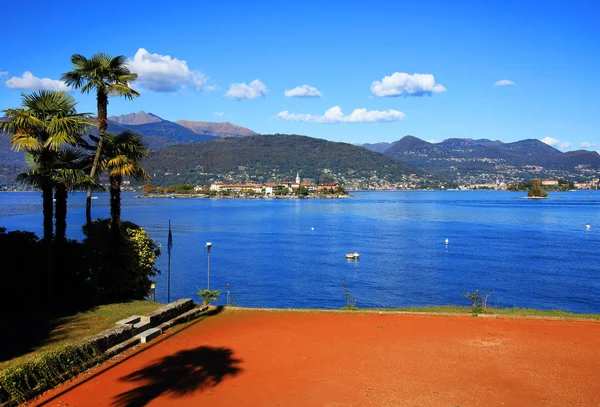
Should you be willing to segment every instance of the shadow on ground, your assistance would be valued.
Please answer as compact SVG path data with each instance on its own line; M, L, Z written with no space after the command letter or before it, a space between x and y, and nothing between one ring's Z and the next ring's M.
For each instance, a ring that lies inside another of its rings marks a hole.
M40 346L62 341L69 336L69 332L65 331L60 327L73 322L77 313L87 311L95 307L84 307L72 309L41 309L34 311L23 311L25 312L14 311L8 315L0 315L0 324L5 332L10 332L10 335L0 335L0 364L14 358L28 353ZM71 324L69 329L78 328Z
M146 367L121 378L125 382L139 382L140 386L116 396L113 405L119 407L141 407L147 405L153 400L161 396L180 397L218 385L227 376L235 376L243 370L238 366L242 361L233 357L233 353L229 348L200 346L196 348L182 351L157 361Z

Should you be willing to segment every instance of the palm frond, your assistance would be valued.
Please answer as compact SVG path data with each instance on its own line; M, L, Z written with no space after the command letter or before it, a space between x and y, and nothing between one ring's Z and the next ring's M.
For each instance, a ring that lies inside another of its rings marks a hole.
M139 93L133 89L132 89L126 84L119 83L115 83L106 87L107 94L111 96L121 96L126 98L130 100L135 97L139 97Z
M10 109L4 110L5 116L8 120L0 123L0 129L9 134L13 134L19 130L19 129L28 127L31 128L39 127L43 126L43 121L36 117L36 113L22 108L18 108L16 109Z
M87 82L82 88L81 86L81 92L85 94L89 93L94 90L96 89L95 83L90 81L91 82Z
M122 71L122 72L117 73L118 81L118 82L126 84L133 82L138 79L138 74L134 73L131 73L128 68L127 69Z
M40 112L45 115L57 115L74 114L77 102L73 96L63 91L54 91L42 90L28 94L22 94L22 104L27 110L35 112Z
M12 147L13 150L18 152L23 151L37 151L42 149L42 145L37 137L26 134L22 134L18 133L13 135L11 139Z
M48 137L43 145L43 147L53 151L57 151L58 150L65 145L75 145L79 137L77 134L70 133L66 131L60 131L52 132L52 136Z
M46 184L49 179L48 175L44 174L41 171L34 170L27 172L18 174L16 178L17 182L37 188L41 188L45 184Z
M72 95L62 92L42 90L28 94L21 94L21 107L19 108L5 110L7 121L1 123L1 129L11 136L12 148L17 151L38 152L43 152L44 159L40 159L40 163L44 168L50 167L53 157L49 152L59 150L68 145L75 145L83 133L89 126L89 113L77 113L76 108L77 103Z
M73 134L81 134L87 130L90 126L88 119L89 115L87 112L83 114L77 114L61 117L56 117L51 120L48 124L48 132L53 133L53 132L64 131Z
M114 84L128 89L128 83L137 80L137 74L131 72L128 67L126 57L121 55L113 58L109 54L103 53L96 53L89 60L80 54L75 54L70 58L73 66L73 71L65 73L62 77L65 82L71 86L80 89L82 93L89 93L93 91L102 92L111 95L123 96L130 99L139 95L135 90L131 89L127 90L123 89L107 89Z
M40 169L39 160L39 154L37 154L29 152L25 152L25 155L24 153L26 163L31 170L36 171Z

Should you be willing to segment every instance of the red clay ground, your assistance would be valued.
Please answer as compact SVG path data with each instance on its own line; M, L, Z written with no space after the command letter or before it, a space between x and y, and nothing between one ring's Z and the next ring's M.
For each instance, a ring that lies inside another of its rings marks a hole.
M557 320L365 313L228 311L199 322L101 373L46 402L45 406L92 407L176 406L445 406L600 406L600 323L591 321Z

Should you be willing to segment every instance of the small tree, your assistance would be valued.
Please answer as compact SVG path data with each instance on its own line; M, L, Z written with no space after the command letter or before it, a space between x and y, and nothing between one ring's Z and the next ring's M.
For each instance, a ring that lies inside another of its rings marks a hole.
M537 179L534 179L530 188L528 192L528 197L547 197L547 193L542 187L541 181L539 178L535 178Z
M199 289L197 294L202 300L204 305L210 305L210 304L218 301L218 296L220 295L220 291L217 290Z
M461 292L463 296L471 301L472 305L472 313L479 313L487 309L487 303L489 298L494 291L489 292L476 290L472 293L466 292Z

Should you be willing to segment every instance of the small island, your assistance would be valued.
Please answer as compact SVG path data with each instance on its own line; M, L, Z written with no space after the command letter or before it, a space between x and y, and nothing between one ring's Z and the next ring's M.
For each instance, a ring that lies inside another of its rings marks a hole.
M211 197L222 198L337 198L349 196L343 186L336 182L326 182L315 184L308 182L301 182L299 175L297 173L295 181L290 181L270 183L231 183L213 182L208 188L199 185L183 184L166 187L154 187L148 184L143 185L143 197L152 198L207 198Z
M537 178L532 181L531 187L529 188L527 198L534 199L540 199L547 198L548 195L546 191L543 189L541 179Z

